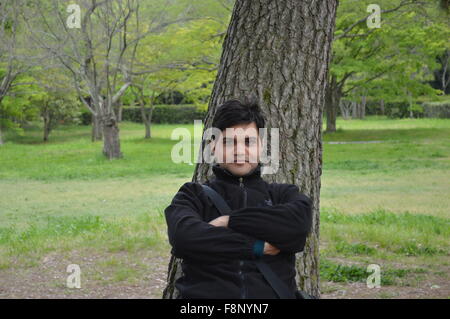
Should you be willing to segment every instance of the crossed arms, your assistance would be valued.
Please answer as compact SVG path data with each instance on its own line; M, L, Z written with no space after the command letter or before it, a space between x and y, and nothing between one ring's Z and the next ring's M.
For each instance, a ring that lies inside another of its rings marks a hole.
M175 256L198 262L218 262L233 259L257 259L256 247L261 247L261 241L266 242L266 253L277 251L295 253L303 250L307 236L311 227L312 218L311 208L312 202L308 197L300 193L298 187L292 184L284 184L280 204L264 207L249 207L233 210L228 217L208 222L203 221L200 214L205 207L198 196L202 189L199 184L188 182L183 185L173 199L171 204L165 210L169 241L173 248L172 252Z

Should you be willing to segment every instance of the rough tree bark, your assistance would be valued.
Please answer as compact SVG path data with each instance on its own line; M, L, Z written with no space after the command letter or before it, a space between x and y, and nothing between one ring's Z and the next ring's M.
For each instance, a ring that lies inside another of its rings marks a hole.
M277 174L262 177L269 182L293 183L313 200L313 230L307 240L304 252L297 255L297 281L300 288L319 298L319 205L320 179L322 167L322 152L321 131L326 82L329 64L337 1L319 0L298 1L294 0L238 0L235 4L230 22L224 42L220 65L210 101L204 129L211 127L211 123L217 107L226 100L232 98L241 98L255 94L267 119L267 129L279 128L280 152L280 165ZM178 294L173 283L181 274L180 261L172 256L169 266L168 283L162 298L176 298ZM210 165L203 163L196 166L192 181L203 182L211 175Z
M115 114L112 110L112 112L105 114L102 119L103 137L104 137L103 154L109 159L119 158L123 157L123 155L120 148L119 129L116 118Z

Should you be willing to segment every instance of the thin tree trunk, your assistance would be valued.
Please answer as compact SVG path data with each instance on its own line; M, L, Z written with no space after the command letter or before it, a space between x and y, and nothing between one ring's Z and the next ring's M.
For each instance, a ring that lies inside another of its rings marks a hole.
M4 143L2 133L2 123L1 118L3 117L2 110L0 107L0 145L3 145ZM3 98L1 94L1 91L0 94L0 105L1 103L1 102Z
M359 106L357 102L353 101L352 104L352 119L357 119L358 117L359 110Z
M50 132L50 127L49 129L48 124L46 124L44 128L44 135L43 139L45 143L46 141L47 143L48 139Z
M147 139L151 138L151 124L153 109L153 107L152 107L147 111L149 111L148 116L147 114L146 119L144 123L145 125L145 131L146 129L145 138Z
M326 93L325 98L325 109L327 122L326 127L326 132L336 132L336 126L337 112L340 102L341 94L339 86L337 84L336 76L332 75L330 81L327 85Z
M50 133L51 115L48 106L48 104L46 103L43 108L41 112L41 114L43 121L43 141L46 142L48 141L49 133Z
M114 109L115 114L116 114L117 121L119 124L122 120L122 112L123 106L121 102L119 102L117 106Z
M443 56L443 60L445 60L445 62L443 61L442 73L441 80L442 91L446 94L448 93L447 91L447 87L449 83L450 79L450 77L449 76L447 80L447 71L449 66L450 58L450 50L446 50Z
M413 114L412 107L413 106L412 99L412 95L410 91L408 91L408 95L409 107L409 117L412 118L413 118Z
M381 99L380 102L381 115L385 116L383 115L385 115L385 110L384 99Z
M48 141L49 133L50 135L50 119L47 113L44 117L44 128L43 141L46 142Z
M326 118L326 132L335 132L336 130L336 122L337 112L334 103L333 104L332 94L331 92L327 93L327 94L325 106ZM332 91L330 90L332 89L328 90L326 91Z
M209 104L205 125L205 129L210 127L216 108L230 98L243 98L255 93L267 120L267 129L278 128L280 136L279 168L276 174L268 175L264 174L263 178L269 182L290 183L298 185L300 190L313 200L313 227L302 253L297 254L297 283L300 288L319 298L319 209L320 179L322 167L322 116L325 99L325 90L329 64L337 1L323 0L308 1L286 0L242 0L235 3L231 19L224 42L220 65ZM172 256L169 266L168 283L162 298L175 298L179 295L174 284L182 272L179 260ZM204 163L197 164L192 181L203 182L212 174L210 165Z
M149 98L150 108L146 109L145 104L145 99L143 91L143 88L140 88L138 93L135 93L135 95L138 100L141 112L141 116L144 124L145 126L145 139L150 139L151 137L151 126L152 116L154 108L154 99L155 95L153 92L153 95Z
M118 122L122 122L122 121L123 105L121 104L119 105L118 116Z
M366 95L364 95L361 97L360 112L360 119L364 119L365 118L365 114L367 98Z
M153 109L154 108L153 105L147 110L145 107L145 103L142 97L141 99L140 97L139 102L141 113L142 118L145 126L145 138L147 139L151 138L151 124ZM148 110L148 114L147 112Z
M346 101L341 99L339 104L342 116L344 120L348 120L350 117L351 109L351 105L352 105L350 101Z

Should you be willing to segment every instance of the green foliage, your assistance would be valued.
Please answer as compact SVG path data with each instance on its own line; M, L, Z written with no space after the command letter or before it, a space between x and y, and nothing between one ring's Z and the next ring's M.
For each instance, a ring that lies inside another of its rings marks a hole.
M193 124L195 120L203 120L206 115L206 111L200 109L194 105L155 105L152 114L152 123L157 124ZM129 121L139 123L143 123L141 109L136 107L126 108L122 109L122 121ZM81 115L81 122L83 125L87 125L91 123L91 119L92 117L90 112L83 112Z
M324 258L320 259L320 275L322 279L335 282L365 282L371 273L367 272L367 268L357 265L345 265L336 263ZM421 274L427 272L424 268L409 268L397 269L389 268L385 269L381 266L380 281L380 285L394 285L401 279L411 274Z
M410 243L406 243L401 247L396 250L396 253L408 256L419 256L424 255L428 256L439 255L446 255L446 250L437 248L415 243L416 242L408 242Z
M420 104L414 103L413 103L411 107L407 102L386 102L385 105L385 114L390 118L406 118L410 116L411 111L414 118L419 118L424 117L424 110L422 106Z
M323 258L320 262L320 274L321 278L328 281L339 282L353 282L364 281L367 279L368 275L365 268L358 266L353 265L349 266L345 265L337 264Z
M14 129L19 134L23 133L22 126L29 121L36 119L39 114L39 110L35 106L33 102L33 95L26 91L26 89L31 87L31 85L26 86L16 87L9 90L9 94L4 97L0 102L0 128ZM26 82L35 80L33 77L22 75L18 77L17 81ZM36 98L41 95L36 94Z
M349 254L368 255L372 255L375 253L376 249L365 244L361 243L354 243L350 244L344 241L339 241L335 246L336 250L338 253Z
M194 14L185 23L171 24L164 28L163 32L151 33L141 40L137 54L137 62L136 72L143 71L144 73L134 78L134 83L141 88L145 98L150 100L150 104L156 104L151 98L170 91L176 90L183 93L185 99L182 103L192 103L205 110L216 74L216 66L219 61L223 36L217 36L225 31L230 15L217 1L204 0L193 3L188 1L178 2L178 8L189 6ZM125 95L133 96L132 87ZM149 12L154 11L150 6L144 5ZM147 26L144 22L141 27L143 33ZM155 69L155 71L146 73L148 69ZM126 96L124 100L130 101L130 97Z
M343 31L352 26L355 22L368 15L366 8L371 1L348 1L341 1L338 9L335 33L336 38L333 44L333 55L330 73L336 76L338 82L344 80L343 93L351 100L356 100L362 95L379 100L391 101L399 99L409 104L410 99L414 100L421 96L435 96L441 92L430 87L426 82L434 77L431 70L437 68L436 56L449 46L450 31L446 23L445 17L441 16L435 2L430 1L420 2L412 2L391 12L381 14L381 28L369 29L364 20L347 33ZM377 2L382 11L395 8L405 2L399 0ZM420 114L420 107L416 104L412 110L414 114ZM402 110L393 111L394 117L402 117Z

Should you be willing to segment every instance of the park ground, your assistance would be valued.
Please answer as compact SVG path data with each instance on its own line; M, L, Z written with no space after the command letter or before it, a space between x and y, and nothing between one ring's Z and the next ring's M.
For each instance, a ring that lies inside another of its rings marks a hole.
M194 166L174 163L170 160L171 147L177 142L169 139L176 125L153 125L153 139L143 140L144 129L140 124L121 122L121 142L124 159L109 161L101 155L102 142L90 143L90 128L86 126L61 126L53 132L48 143L41 142L41 126L29 126L23 134L10 132L5 135L6 144L0 147L0 298L160 298L165 285L170 249L167 239L164 209L182 184L191 179ZM320 265L322 298L450 298L450 286L450 125L450 119L390 119L372 116L362 120L337 120L337 132L324 135L324 153L320 205ZM81 289L68 289L66 283L69 264L78 264L81 270ZM381 270L381 287L370 289L366 286L367 268L371 264L378 264ZM357 141L370 143L333 143ZM186 125L190 129L193 133L193 125Z

